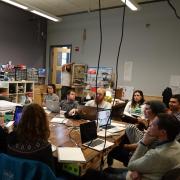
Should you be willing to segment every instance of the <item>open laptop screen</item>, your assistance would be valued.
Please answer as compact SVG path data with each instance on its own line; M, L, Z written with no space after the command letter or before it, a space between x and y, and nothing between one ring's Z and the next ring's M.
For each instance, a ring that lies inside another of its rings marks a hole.
M111 116L110 118L111 112L111 110L109 109L103 109L105 110L100 110L98 113L98 121L99 127L106 126L106 125L110 125L111 123L111 118L110 120Z
M16 106L14 114L14 119L13 117L14 123L14 124L16 127L19 123L22 115L23 107L24 106Z
M59 113L60 112L60 108L59 103L58 101L48 100L46 100L46 105L47 109L53 112Z
M93 140L97 138L97 131L96 122L94 121L90 121L92 122L88 122L86 123L80 124L80 129L81 139L82 143L83 143Z
M91 120L97 120L98 113L97 112L97 107L88 106L80 105L78 107L78 113L82 119ZM98 108L98 111L102 110L102 108Z

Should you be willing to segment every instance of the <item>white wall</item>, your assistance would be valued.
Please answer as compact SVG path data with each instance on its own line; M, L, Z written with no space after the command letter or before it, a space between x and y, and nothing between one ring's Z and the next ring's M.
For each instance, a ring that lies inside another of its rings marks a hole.
M127 8L125 20L125 32L122 49L119 60L119 85L126 85L133 86L137 89L142 89L145 95L151 95L160 96L163 89L169 85L170 75L180 75L180 21L175 16L166 1L157 3L141 5L142 7L141 11L137 12L133 12L128 9ZM48 25L46 66L48 67L49 63L49 47L52 45L57 45L72 44L73 48L79 46L81 51L77 52L73 49L72 56L72 61L79 63L84 63L90 66L97 66L98 55L99 51L99 34L98 13L85 13L87 14L82 14L64 17L62 23L49 23ZM101 61L101 66L108 66L113 67L115 72L115 64L121 32L122 12L122 8L103 11L102 17L103 37L103 41ZM126 82L123 80L124 72L123 68L125 61L133 61L132 80L131 82ZM174 0L173 2L180 16L180 0ZM83 29L86 28L87 37L85 41L83 41ZM146 28L146 24L150 24L150 26Z

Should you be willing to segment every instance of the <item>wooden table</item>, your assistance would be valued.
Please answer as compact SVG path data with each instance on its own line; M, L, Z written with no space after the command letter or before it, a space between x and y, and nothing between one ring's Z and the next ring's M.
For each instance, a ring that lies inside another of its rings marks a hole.
M70 120L70 118L66 124L67 125L55 123L50 123L50 130L51 132L50 137L49 139L51 143L58 147L73 147L77 145L81 148L86 160L86 163L77 163L80 168L80 175L82 175L85 173L88 168L99 169L100 167L101 160L102 156L106 156L114 146L116 146L120 143L122 135L124 135L124 131L119 132L118 135L112 136L107 138L108 141L114 142L114 145L100 152L97 151L86 147L81 145L81 139L79 130L79 126L82 122L83 123L87 122L87 120ZM51 119L55 116L51 114L50 116L49 114L49 119ZM57 157L57 151L55 151L53 155ZM74 130L71 129L74 128ZM73 137L73 141L72 139Z

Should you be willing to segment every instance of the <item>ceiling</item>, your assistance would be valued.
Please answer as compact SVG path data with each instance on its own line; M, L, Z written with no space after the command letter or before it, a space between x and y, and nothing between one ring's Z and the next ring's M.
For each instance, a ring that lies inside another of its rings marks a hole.
M24 3L24 4L32 6L47 12L56 16L61 16L73 14L83 12L90 12L94 10L98 9L99 0L17 0L17 2ZM119 6L123 5L121 1L122 0L101 0L101 7L104 8L110 8ZM136 1L138 3L143 3L155 1L160 1L158 0L133 0Z

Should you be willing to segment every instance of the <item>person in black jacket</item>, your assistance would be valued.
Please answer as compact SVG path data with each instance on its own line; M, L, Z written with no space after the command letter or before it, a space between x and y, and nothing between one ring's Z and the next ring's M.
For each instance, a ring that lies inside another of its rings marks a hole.
M49 136L50 134L49 123L45 112L43 108L37 104L31 104L27 106L25 106L23 111L22 116L19 123L14 131L8 135L7 140L7 153L14 156L22 158L40 161L46 164L52 169L54 170L53 158L52 153L51 145L48 141Z
M172 89L170 87L166 87L162 93L163 99L163 103L167 106L165 107L169 108L169 102L172 96Z

